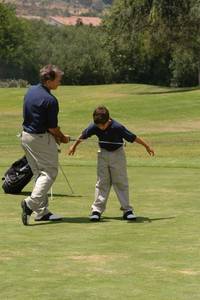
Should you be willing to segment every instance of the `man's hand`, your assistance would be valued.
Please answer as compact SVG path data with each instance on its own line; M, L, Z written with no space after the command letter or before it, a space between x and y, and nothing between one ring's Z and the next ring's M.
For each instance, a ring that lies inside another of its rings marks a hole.
M70 140L70 136L69 135L65 135L61 137L60 142L63 143L68 143Z
M69 135L65 135L61 132L60 127L55 127L57 128L49 128L48 131L53 135L55 139L58 144L63 143L68 143L70 141L70 137Z

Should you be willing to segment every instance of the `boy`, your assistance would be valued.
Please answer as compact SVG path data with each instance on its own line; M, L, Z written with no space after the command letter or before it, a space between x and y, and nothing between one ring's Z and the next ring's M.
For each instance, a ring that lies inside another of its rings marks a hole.
M92 208L92 213L90 217L90 221L99 221L103 212L105 211L107 201L111 187L113 186L121 206L121 210L123 211L123 219L128 220L132 220L137 219L132 207L129 203L129 195L125 153L123 147L123 139L131 143L135 142L144 146L149 155L154 155L154 150L150 148L148 144L127 129L121 124L110 117L108 109L103 106L98 106L93 113L93 119L94 123L91 123L82 133L74 144L69 148L69 155L73 155L75 152L78 145L83 140L93 135L97 136L99 140L99 146L97 166L97 180L95 192L95 199Z

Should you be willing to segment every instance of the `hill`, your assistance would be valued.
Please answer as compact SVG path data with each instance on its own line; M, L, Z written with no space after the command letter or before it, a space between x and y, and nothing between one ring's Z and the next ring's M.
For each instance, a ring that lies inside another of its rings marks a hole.
M16 8L17 15L22 16L22 15L29 16L39 16L41 17L56 16L84 15L87 16L100 16L104 14L107 9L111 6L113 0L35 0L0 0L0 2L9 3L15 6Z

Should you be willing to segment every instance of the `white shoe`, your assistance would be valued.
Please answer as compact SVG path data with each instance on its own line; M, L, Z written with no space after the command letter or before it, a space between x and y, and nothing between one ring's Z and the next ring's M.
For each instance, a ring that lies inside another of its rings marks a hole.
M62 220L62 217L54 214L50 212L45 215L39 218L37 217L35 217L35 221L57 221Z
M137 218L134 212L132 211L128 211L123 215L123 219L126 220L135 220Z
M99 212L95 211L93 211L91 216L89 217L90 219L90 221L100 221L101 215Z

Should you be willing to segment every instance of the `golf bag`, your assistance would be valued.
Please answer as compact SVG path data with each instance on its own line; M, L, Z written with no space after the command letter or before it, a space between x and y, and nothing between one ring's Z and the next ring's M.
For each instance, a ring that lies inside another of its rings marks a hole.
M16 194L20 193L25 186L29 183L33 175L33 174L27 160L25 156L22 157L22 158L14 162L11 166L6 172L3 177L2 180L4 180L2 187L5 193L12 194Z

